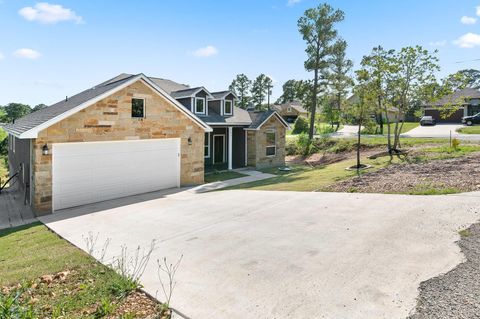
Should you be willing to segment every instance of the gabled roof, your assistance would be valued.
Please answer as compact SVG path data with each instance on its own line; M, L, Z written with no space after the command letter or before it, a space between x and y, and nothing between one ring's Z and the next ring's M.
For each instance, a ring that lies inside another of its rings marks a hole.
M225 98L229 95L233 95L235 99L238 99L238 97L232 92L228 90L225 91L213 92L210 94L212 95L214 100L224 99Z
M199 92L204 91L207 95L208 98L213 98L213 97L209 91L204 87L197 87L193 88L189 88L181 90L171 92L170 95L174 98L178 99L180 98L184 98L195 97Z
M146 76L142 74L133 75L122 74L82 92L75 95L50 106L29 114L15 121L16 122L2 126L7 132L21 138L36 138L39 132L52 125L105 98L137 81L141 80L151 87L158 93L170 101L176 108L189 117L200 126L207 131L211 131L211 128L195 115L188 111L177 101L173 98Z
M453 93L449 95L445 96L437 101L426 105L434 106L457 105L465 105L470 104L468 100L472 99L476 99L480 98L480 90L472 88L466 88L464 89L458 90Z
M260 129L263 125L265 123L273 116L276 116L281 123L287 128L289 128L290 127L286 121L279 115L277 111L273 110L269 110L267 111L257 112L259 111L248 112L252 121L252 123L248 129L251 130L256 130Z
M273 105L273 108L278 111L280 112L286 110L290 107L294 109L299 113L308 113L308 111L302 106L301 102L297 101L294 101L286 103L283 104Z
M185 84L181 84L168 79L159 78L153 77L149 77L149 79L161 88L167 93L170 94L175 91L177 91L189 89L189 86Z

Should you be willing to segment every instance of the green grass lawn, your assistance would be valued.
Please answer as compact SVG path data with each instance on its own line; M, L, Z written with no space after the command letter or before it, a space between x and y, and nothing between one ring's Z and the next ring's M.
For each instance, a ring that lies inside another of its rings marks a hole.
M210 183L214 182L221 181L238 178L247 176L249 176L235 171L226 171L224 172L219 172L209 173L205 174L204 181L205 179L205 183Z
M480 134L480 126L465 126L467 127L463 127L457 130L457 132L464 134Z
M419 126L419 122L404 122L401 132L401 133L405 133ZM394 129L394 126L392 126L392 129Z
M89 256L59 237L54 233L50 231L41 223L33 224L0 231L0 286L10 284L24 280L30 280L42 275L54 273L61 271L65 269L89 264L93 261Z
M28 225L0 231L0 287L20 284L20 287L11 288L10 292L0 291L0 318L7 318L103 318L116 313L117 307L119 312L123 311L120 306L124 304L129 296L138 294L138 284L118 274L114 270L99 263L82 251L61 238L40 223L36 223ZM111 316L117 318L136 318L135 313L125 317L122 315ZM46 279L40 279L44 275L53 275ZM64 279L58 279L59 274L64 274ZM158 303L151 301L156 308Z
M357 162L354 159L342 161L321 167L313 168L303 165L293 165L291 172L282 172L275 168L267 169L262 171L268 173L276 174L277 176L269 179L247 183L228 188L229 189L246 189L288 191L316 191L321 190L325 187L341 180L356 176L356 171L347 171L346 168L355 164ZM388 165L389 157L385 157L372 160L363 158L361 163L372 165L372 168L365 170L365 172L376 170Z

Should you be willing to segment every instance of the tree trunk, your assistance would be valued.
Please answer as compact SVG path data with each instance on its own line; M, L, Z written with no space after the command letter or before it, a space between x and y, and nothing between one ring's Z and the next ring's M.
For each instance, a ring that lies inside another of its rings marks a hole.
M318 69L314 69L314 79L312 97L312 107L310 117L309 139L310 140L312 140L314 135L315 123L315 118L317 103L317 99L318 79Z
M359 119L358 127L357 138L357 172L360 168L360 164L361 166L360 159L360 151L361 133L361 128L362 120Z
M391 129L390 120L388 116L388 110L386 105L384 105L384 110L387 127L387 149L390 154L392 150L391 135Z
M380 112L379 115L379 122L380 130L380 134L383 135L383 130L384 132L383 125L383 119L382 112Z
M339 92L337 95L337 117L338 115L335 131L336 132L338 131L340 124L341 101L341 95Z

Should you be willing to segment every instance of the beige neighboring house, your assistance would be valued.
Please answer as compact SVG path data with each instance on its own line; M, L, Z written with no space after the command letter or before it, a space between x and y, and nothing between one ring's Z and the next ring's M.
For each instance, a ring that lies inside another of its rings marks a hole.
M404 115L399 116L399 112L398 108L394 107L390 107L387 109L387 113L386 115L388 119L389 122L396 122L398 118L398 120L403 121L405 117ZM355 93L348 98L347 99L347 104L351 105L359 102L359 98ZM385 112L382 112L382 117L384 117L385 117ZM372 114L372 118L374 118L376 114ZM384 118L384 124L387 120Z
M9 135L9 162L11 175L17 174L17 184L21 195L38 216L71 207L170 188L204 183L204 170L211 166L227 169L250 166L257 167L285 165L285 133L288 125L276 111L248 112L235 106L236 98L230 91L210 92L203 87L192 88L166 79L148 77L143 74L121 74L113 78L59 102L3 126Z
M308 111L304 109L300 101L293 101L283 104L275 105L274 104L272 108L276 111L289 123L294 123L297 118L301 116L301 117L308 118Z

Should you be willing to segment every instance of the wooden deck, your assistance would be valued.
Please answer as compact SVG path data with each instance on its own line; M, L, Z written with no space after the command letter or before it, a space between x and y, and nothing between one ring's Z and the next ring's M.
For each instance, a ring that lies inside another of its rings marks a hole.
M28 205L24 205L24 194L15 189L10 189L8 188L3 190L0 194L0 229L9 228L31 223L37 221L34 214Z

